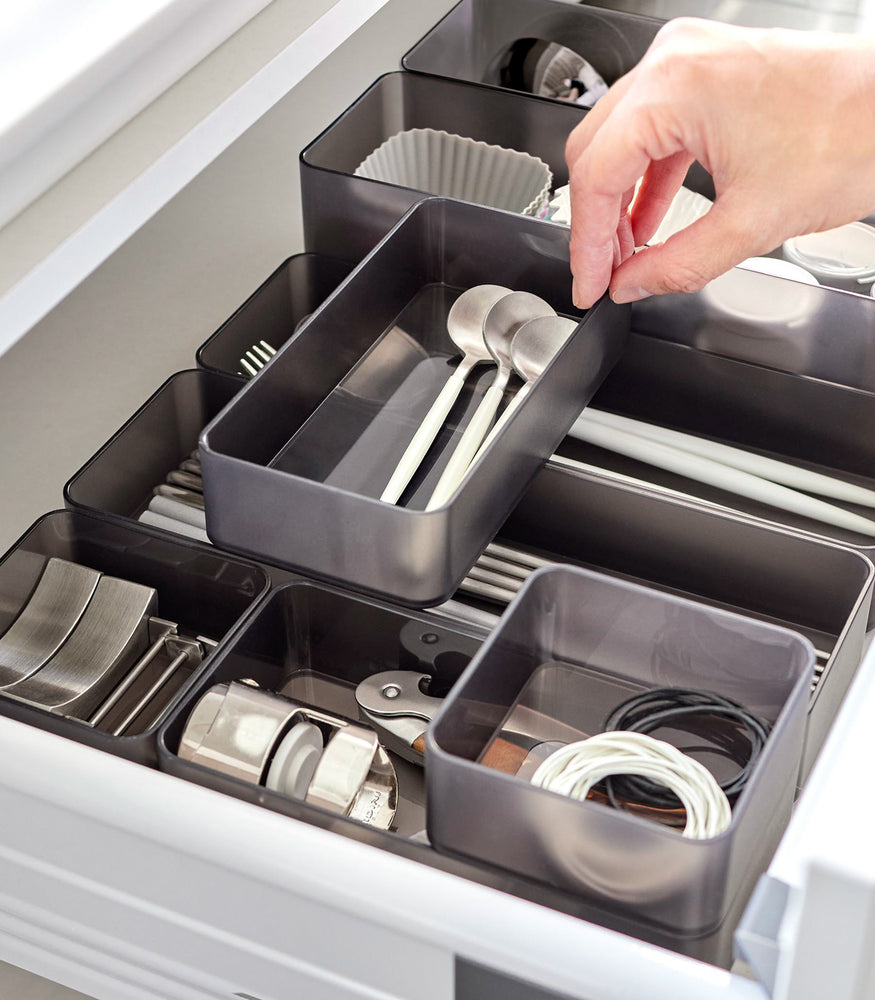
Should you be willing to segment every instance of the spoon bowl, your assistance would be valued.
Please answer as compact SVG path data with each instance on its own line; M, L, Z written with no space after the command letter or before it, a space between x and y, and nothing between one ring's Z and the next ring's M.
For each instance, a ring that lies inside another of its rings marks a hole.
M579 325L575 320L557 315L534 318L518 329L512 340L510 353L514 369L526 383L515 398L525 393L529 388L531 383L540 376Z
M553 314L549 316L542 316L528 321L518 328L511 341L510 354L514 369L525 382L496 422L476 453L471 464L477 461L497 436L526 396L531 390L533 382L540 376L578 326L578 321Z

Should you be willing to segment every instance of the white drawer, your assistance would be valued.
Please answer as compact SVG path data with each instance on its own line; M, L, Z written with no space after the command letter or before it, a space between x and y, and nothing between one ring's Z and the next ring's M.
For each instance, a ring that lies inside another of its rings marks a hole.
M345 998L564 997L585 1000L741 1000L766 997L754 982L511 896L1 718L0 723L0 957L104 1000ZM145 171L75 225L89 193L75 176L0 233L0 245L32 254L33 270L7 281L0 309L10 335L28 334L0 360L0 468L29 472L4 476L0 491L0 547L4 548L41 512L59 504L61 485L169 373L192 365L194 349L279 261L301 247L297 152L452 5L450 0L345 2L280 67L270 59L250 100L226 101L220 119L206 117ZM841 745L847 729L811 780L817 789L827 786L834 769L847 768ZM818 810L804 801L788 836L794 844ZM851 695L875 679L875 657L870 657ZM476 966L522 981L518 989L488 973L478 980ZM366 24L332 55L336 40ZM56 240L39 231L46 219ZM312 73L314 53L325 60Z

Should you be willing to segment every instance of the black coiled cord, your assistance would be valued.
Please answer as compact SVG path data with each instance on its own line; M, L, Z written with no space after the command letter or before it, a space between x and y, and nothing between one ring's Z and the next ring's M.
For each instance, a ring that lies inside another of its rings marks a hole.
M663 687L650 690L630 698L618 705L609 715L604 724L604 731L624 730L648 734L667 725L708 739L712 746L680 749L708 750L730 758L739 766L738 774L719 785L732 803L742 791L761 753L771 727L768 722L754 715L739 703L713 692L675 687ZM618 776L605 779L602 786L614 808L623 808L622 800L660 808L674 809L680 806L680 800L667 788L647 779L633 776Z

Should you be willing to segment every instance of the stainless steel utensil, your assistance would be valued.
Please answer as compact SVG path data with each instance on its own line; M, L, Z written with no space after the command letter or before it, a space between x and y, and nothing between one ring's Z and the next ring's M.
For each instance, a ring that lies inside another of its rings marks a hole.
M538 317L523 324L517 331L512 340L510 353L514 369L524 382L491 429L472 460L472 466L497 437L510 418L531 390L533 384L556 355L579 324L570 318L554 315Z
M98 725L108 714L135 682L164 649L166 637L176 633L177 624L152 616L148 624L149 638L154 640L149 648L117 686L87 720L90 725Z
M179 486L194 492L203 493L202 477L200 476L178 470L174 470L167 474L166 480L168 484Z
M155 487L153 492L155 496L161 496L171 498L188 505L203 510L205 505L202 493L198 493L180 486L175 486L167 483L163 483Z
M200 529L205 532L206 526L206 520L204 510L175 498L157 495L152 498L149 504L149 510L161 515Z
M68 639L80 621L96 590L101 574L83 566L57 558L50 558L44 568L38 583L27 603L0 639L0 687L11 685L32 675L51 659Z
M498 300L487 313L483 323L483 338L498 366L496 374L451 456L425 509L434 510L446 503L463 479L470 463L487 433L504 396L513 368L510 350L513 336L523 324L536 317L556 315L555 311L544 299L527 292L512 292Z
M330 738L317 764L306 794L306 802L382 829L390 828L397 806L397 778L392 764L374 732L359 726L350 724L338 728Z
M385 746L406 759L422 765L425 746L425 734L427 727L442 703L442 699L426 695L421 688L432 678L427 674L406 670L376 673L358 684L355 695L360 712L376 730Z
M90 602L75 628L57 652L34 674L2 688L4 694L28 701L56 713L80 716L88 716L148 646L148 617L156 612L157 596L154 589L109 576L101 576Z
M431 445L443 426L471 371L480 364L493 363L493 357L484 340L483 325L486 315L495 303L511 292L503 286L485 284L472 287L458 297L451 308L447 320L447 331L451 340L463 352L463 357L437 397L408 445L380 498L383 502L396 503L417 470Z
M165 636L162 642L163 650L171 656L170 660L166 667L128 711L121 721L115 724L111 733L116 736L123 735L142 712L163 689L177 671L187 664L195 667L201 662L204 652L200 642L178 636ZM163 714L167 704L149 721L144 730L156 724ZM137 670L139 663L134 666L132 672ZM136 676L143 672L138 671Z
M240 360L240 364L244 371L239 371L238 374L253 377L267 364L276 353L275 349L265 340L261 340L244 353Z
M169 517L151 510L147 510L142 513L138 519L141 523L153 526L206 543L211 542L205 530L174 517Z

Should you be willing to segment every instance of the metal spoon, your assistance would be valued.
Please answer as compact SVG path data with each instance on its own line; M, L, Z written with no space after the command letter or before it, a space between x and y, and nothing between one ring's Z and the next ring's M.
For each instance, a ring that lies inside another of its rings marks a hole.
M496 438L517 408L531 390L533 383L541 374L579 325L575 320L555 315L539 317L522 325L514 336L511 345L511 356L514 368L524 383L493 426L472 460L472 465L476 462Z
M441 506L449 499L463 479L470 463L487 433L501 402L513 369L510 350L513 337L523 324L535 318L556 315L555 311L545 300L528 292L512 292L495 303L486 315L483 324L483 337L498 366L496 375L456 447L425 509L429 511Z
M452 341L463 352L463 357L437 397L410 442L380 498L383 502L396 503L419 467L425 455L441 429L468 376L475 366L484 363L494 363L483 337L483 320L495 303L510 293L510 289L501 286L485 284L472 287L460 295L451 308L447 320L447 331Z

